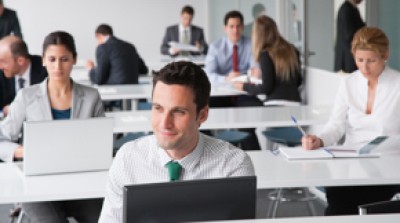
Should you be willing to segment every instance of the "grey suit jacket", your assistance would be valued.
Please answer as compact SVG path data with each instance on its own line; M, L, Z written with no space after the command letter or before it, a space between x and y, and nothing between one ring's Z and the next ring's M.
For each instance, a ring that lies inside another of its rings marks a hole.
M24 120L25 121L40 121L53 120L47 89L47 78L42 83L20 90L15 99L10 106L10 110L9 114L0 125L0 159L7 162L13 160L14 151L20 145L16 143L21 133ZM102 102L99 94L97 90L90 87L81 85L73 81L73 95L71 113L71 119L80 119L95 117L104 116L104 112Z
M174 25L167 28L161 47L161 54L165 55L169 55L169 50L170 46L167 44L171 41L174 41L179 42L179 25ZM203 50L202 54L207 54L208 46L205 40L203 29L199 27L191 25L191 35L190 44L195 45L196 41L197 43L198 41L203 48ZM193 53L191 54L195 54L197 53Z

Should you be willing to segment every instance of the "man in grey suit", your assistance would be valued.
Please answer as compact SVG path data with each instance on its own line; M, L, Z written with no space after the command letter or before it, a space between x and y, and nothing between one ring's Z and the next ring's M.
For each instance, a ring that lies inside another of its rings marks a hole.
M42 64L42 57L35 55L29 55L26 43L20 38L16 36L7 36L0 40L0 110L2 109L4 114L8 115L8 106L14 99L17 91L25 87L42 82L48 75L46 70Z
M89 69L89 73L90 79L94 84L101 85L134 84L138 84L138 78L139 74L147 74L148 69L141 57L139 55L134 45L125 41L119 39L114 36L111 26L106 24L102 24L97 27L95 32L97 43L98 41L98 46L96 50L96 54L97 66L95 66L93 61L89 60L86 64L86 68Z
M18 36L22 38L22 35L20 26L19 21L17 15L15 11L4 7L3 0L0 0L0 39L8 35L13 35Z
M194 14L194 10L191 6L187 5L182 8L181 13L181 20L180 24L169 26L166 31L161 47L161 53L164 55L168 55L175 56L179 54L186 53L188 52L181 52L179 48L170 47L169 42L173 41L181 43L193 45L197 47L199 51L197 52L189 52L194 55L199 54L207 54L208 45L207 45L202 28L195 26L191 24Z

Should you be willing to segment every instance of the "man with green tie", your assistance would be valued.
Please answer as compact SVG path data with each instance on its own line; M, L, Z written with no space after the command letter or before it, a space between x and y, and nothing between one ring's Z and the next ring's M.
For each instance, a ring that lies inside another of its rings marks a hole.
M99 222L122 222L123 187L126 185L172 181L177 180L186 180L254 175L254 167L246 153L228 143L205 135L199 132L200 125L208 119L208 104L211 86L205 72L198 66L190 62L175 62L167 65L158 72L154 73L153 82L152 105L152 127L155 134L126 143L118 152L110 169L104 205Z

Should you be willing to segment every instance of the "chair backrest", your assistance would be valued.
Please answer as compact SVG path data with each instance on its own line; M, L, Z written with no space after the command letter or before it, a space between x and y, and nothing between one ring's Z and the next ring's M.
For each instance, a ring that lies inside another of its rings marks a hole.
M359 213L360 215L375 214L379 214L396 213L400 213L400 200L394 200L390 201L386 201L373 203L362 205L359 206Z

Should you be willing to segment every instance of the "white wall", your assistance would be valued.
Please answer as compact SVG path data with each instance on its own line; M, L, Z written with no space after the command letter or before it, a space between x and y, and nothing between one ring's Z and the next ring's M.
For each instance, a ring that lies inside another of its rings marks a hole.
M32 54L41 54L44 37L49 33L56 30L64 30L70 32L75 38L78 54L78 59L85 60L90 58L94 59L96 45L94 36L94 32L97 26L101 23L108 23L113 27L115 36L133 43L147 63L157 62L159 59L161 43L166 27L179 22L181 8L188 3L195 8L195 15L193 24L203 27L207 35L207 18L206 13L207 1L189 0L71 0L67 1L49 0L4 0L5 6L16 10L18 14L24 38Z

